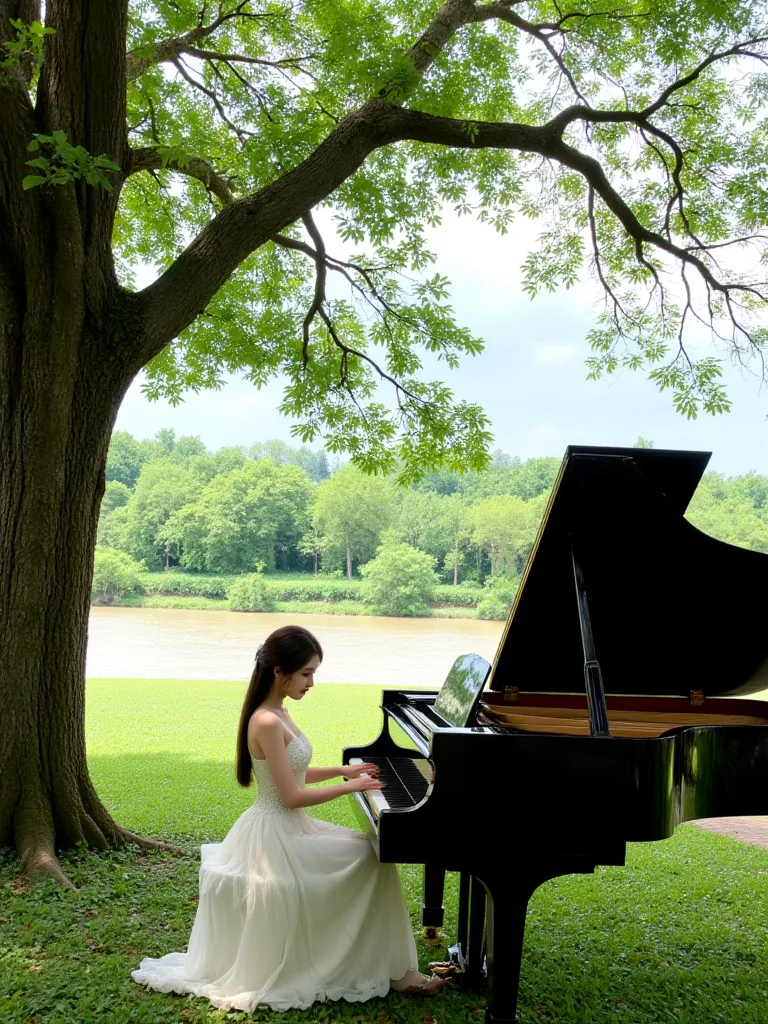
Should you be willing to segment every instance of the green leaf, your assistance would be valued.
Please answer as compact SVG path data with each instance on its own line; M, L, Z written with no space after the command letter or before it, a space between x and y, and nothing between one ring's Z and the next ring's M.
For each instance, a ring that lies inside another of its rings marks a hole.
M22 186L24 190L28 190L43 184L46 180L43 176L35 175L26 175L22 180Z

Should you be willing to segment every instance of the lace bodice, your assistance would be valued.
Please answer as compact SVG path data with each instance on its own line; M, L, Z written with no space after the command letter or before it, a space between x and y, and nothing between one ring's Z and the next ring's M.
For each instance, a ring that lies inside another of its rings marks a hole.
M273 781L266 760L251 757L253 768L258 787L258 795L255 807L261 810L287 810ZM286 753L297 784L300 788L304 788L306 771L312 757L312 745L303 732L299 731L298 735L294 736L286 747Z

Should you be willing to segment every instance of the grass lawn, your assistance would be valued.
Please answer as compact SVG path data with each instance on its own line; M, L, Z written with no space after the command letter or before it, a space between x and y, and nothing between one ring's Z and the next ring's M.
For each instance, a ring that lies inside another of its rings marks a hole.
M141 957L184 948L195 912L199 842L220 839L255 795L236 786L233 773L234 735L244 683L88 680L87 703L90 765L98 790L118 820L135 831L174 839L186 853L180 858L128 850L109 855L77 853L64 857L64 866L80 891L72 893L46 883L31 892L20 891L14 880L15 860L0 853L0 1021L4 1024L82 1024L107 1021L117 1024L157 1024L274 1019L281 1024L447 1024L482 1021L483 999L470 993L450 992L428 1002L395 995L365 1004L321 1004L306 1012L225 1014L204 1001L145 992L128 979ZM768 1020L768 854L686 825L668 842L630 847L627 868L601 868L595 876L562 878L545 884L534 896L529 917L521 985L520 1024L581 1024L611 1022L701 1024L766 1024ZM371 740L379 729L378 690L374 687L320 684L295 714L315 745L315 763L338 763L342 744ZM417 934L420 868L406 865L400 870ZM353 821L345 801L314 809L313 813L348 826ZM455 934L455 887L447 893L447 935ZM513 788L498 797L514 821ZM420 945L423 964L436 954Z

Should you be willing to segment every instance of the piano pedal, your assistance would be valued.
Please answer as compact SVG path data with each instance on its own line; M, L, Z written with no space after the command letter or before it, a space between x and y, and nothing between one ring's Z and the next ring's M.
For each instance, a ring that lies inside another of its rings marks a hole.
M437 977L447 979L454 979L458 973L457 965L451 961L437 961L432 962L428 965L431 972Z
M422 940L425 945L435 947L445 947L445 942L442 928L435 926L425 926L422 930Z

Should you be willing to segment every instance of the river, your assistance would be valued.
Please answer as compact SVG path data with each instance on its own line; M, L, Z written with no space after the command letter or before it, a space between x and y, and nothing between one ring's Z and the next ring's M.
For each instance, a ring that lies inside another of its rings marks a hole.
M474 652L492 661L505 623L465 619L416 619L356 616L274 614L158 609L95 607L91 609L86 674L93 678L133 678L230 680L247 679L251 674L256 646L276 627L290 623L298 623L316 633L326 653L317 680L397 687L418 686L439 687L457 655Z

